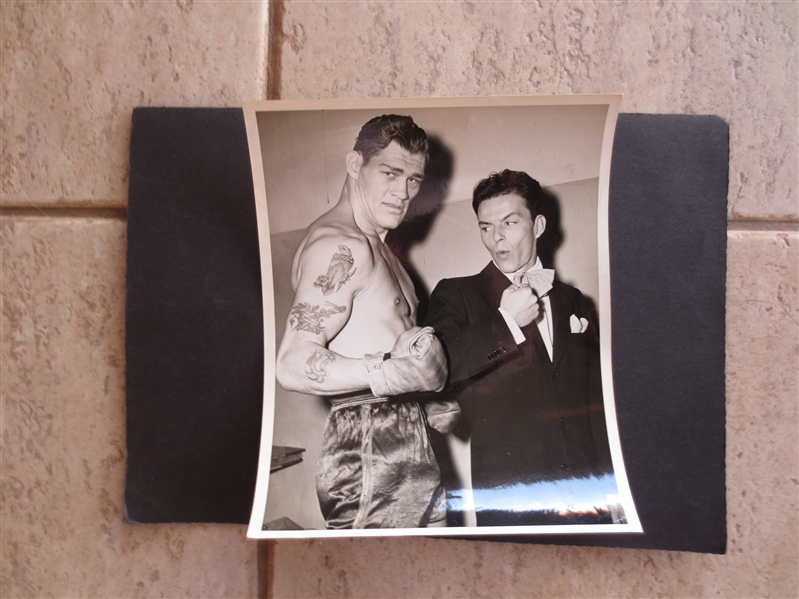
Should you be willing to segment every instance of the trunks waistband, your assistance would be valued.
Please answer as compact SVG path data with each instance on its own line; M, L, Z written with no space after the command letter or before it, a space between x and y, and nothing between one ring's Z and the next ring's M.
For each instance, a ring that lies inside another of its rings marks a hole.
M377 403L384 403L389 401L390 397L379 397L367 392L352 393L334 396L328 398L332 405L331 412L339 409Z

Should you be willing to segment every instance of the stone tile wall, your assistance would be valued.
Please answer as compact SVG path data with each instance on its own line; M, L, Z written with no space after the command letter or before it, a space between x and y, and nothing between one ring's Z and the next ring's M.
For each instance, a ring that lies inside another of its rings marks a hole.
M2 119L0 126L0 228L2 315L0 390L2 397L2 481L0 597L253 597L258 594L257 544L245 538L245 527L229 525L124 525L122 519L125 466L124 337L127 169L131 111L134 106L234 106L244 99L265 96L266 5L258 3L197 3L181 0L177 2L0 2L0 59Z
M797 593L797 399L799 395L797 133L797 4L793 2L359 2L177 2L0 2L0 191L2 326L2 512L0 594L4 597L93 597L632 596L796 597ZM536 546L430 539L286 541L261 546L261 575L257 549L238 526L202 525L126 526L121 521L124 462L124 274L127 149L131 109L136 105L231 106L243 99L584 93L624 92L623 111L721 114L731 129L727 317L728 553L722 557L672 552Z

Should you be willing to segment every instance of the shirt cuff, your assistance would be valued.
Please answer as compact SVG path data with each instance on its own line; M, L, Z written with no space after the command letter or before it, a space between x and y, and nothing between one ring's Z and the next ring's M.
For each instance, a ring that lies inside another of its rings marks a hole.
M519 345L524 342L526 338L521 329L510 314L504 309L500 307L498 309L500 313L503 317L506 323L512 334L513 338L517 345Z

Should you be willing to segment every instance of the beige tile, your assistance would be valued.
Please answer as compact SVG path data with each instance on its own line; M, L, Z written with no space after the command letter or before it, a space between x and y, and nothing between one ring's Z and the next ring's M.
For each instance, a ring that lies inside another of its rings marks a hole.
M439 597L796 597L798 584L797 447L799 380L799 310L797 290L799 236L795 234L731 232L728 254L727 349L727 446L728 554L709 555L674 552L524 545L428 539L278 541L272 552L272 597L356 597L360 596Z
M244 527L229 525L126 525L122 522L123 488L125 471L124 328L126 226L124 220L55 218L1 218L2 264L2 568L0 595L7 597L255 597L257 580L256 544L244 538Z
M727 290L727 454L728 548L730 563L737 571L724 574L739 579L737 589L761 596L796 596L799 591L798 504L799 477L797 451L799 444L799 237L796 233L734 232L729 235Z
M245 99L259 99L264 95L265 4L257 2L196 2L189 0L170 2L33 2L4 0L0 5L0 38L2 46L2 174L0 192L1 205L125 206L127 195L128 150L131 112L134 106L237 106Z
M284 99L301 98L499 95L623 92L622 111L633 112L721 115L729 121L731 133L730 205L734 218L796 220L799 216L797 197L797 3L658 2L315 2L286 1L277 4L272 27L284 35L270 58L277 78L269 83Z

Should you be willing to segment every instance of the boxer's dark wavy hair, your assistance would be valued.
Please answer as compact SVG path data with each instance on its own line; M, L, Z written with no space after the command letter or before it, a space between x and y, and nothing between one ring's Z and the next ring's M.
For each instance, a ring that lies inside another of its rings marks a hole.
M412 154L424 154L426 162L429 157L429 145L425 131L415 124L411 117L391 114L376 117L367 122L361 129L353 149L361 154L364 160L364 164L387 147L392 141L396 141L400 146Z
M491 173L488 177L478 182L474 189L472 206L475 213L477 213L479 205L484 201L508 194L516 194L524 199L533 220L542 212L545 196L540 184L526 173L521 171L514 171L506 169L500 172Z

